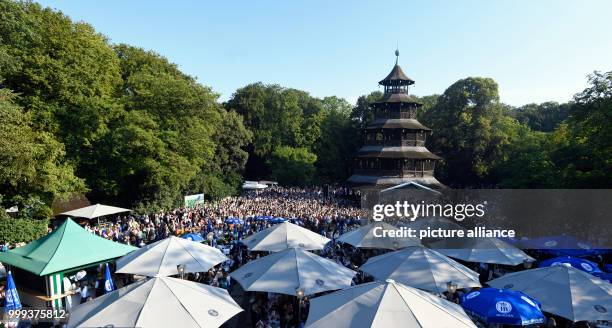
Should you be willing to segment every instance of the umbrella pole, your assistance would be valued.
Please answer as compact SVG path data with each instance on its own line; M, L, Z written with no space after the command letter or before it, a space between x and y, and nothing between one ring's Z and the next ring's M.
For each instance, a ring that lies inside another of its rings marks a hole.
M299 287L296 290L297 305L297 309L296 314L297 312L296 321L296 326L297 328L301 328L301 307L302 299L304 296L304 289Z
M301 300L299 297L295 297L297 298L297 306L296 327L299 328L300 328L301 314Z

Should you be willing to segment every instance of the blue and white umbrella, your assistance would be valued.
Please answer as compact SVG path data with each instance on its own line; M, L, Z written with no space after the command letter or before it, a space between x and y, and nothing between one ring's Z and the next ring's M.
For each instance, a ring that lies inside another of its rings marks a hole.
M560 235L556 236L550 236L537 238L533 239L521 240L520 244L523 249L536 249L557 256L572 256L576 257L598 255L607 253L604 249L599 249L588 242L579 239L570 235Z
M244 221L242 219L234 217L231 217L227 219L226 218L225 223L230 224L244 224Z
M196 242L201 242L205 240L202 236L202 235L195 233L189 233L182 235L181 238L189 240Z
M105 276L104 289L105 293L107 293L112 292L115 288L114 289L114 284L112 280L108 263L106 263L105 266Z
M22 308L19 296L13 279L11 271L8 271L7 280L6 293L5 297L4 308L5 312L12 310L17 310Z
M492 323L524 326L534 324L545 323L545 317L542 312L540 303L522 292L492 288L484 288L467 294L461 297L461 305L467 313L487 323Z
M582 271L592 274L598 272L602 272L598 267L596 263L590 261L585 259L567 256L562 257L558 257L539 262L539 267L546 267L558 265L569 265Z
M612 283L612 273L602 272L595 272L591 274L603 280L609 282L607 283Z
M267 221L270 223L274 224L281 223L285 222L285 219L280 217L272 217Z

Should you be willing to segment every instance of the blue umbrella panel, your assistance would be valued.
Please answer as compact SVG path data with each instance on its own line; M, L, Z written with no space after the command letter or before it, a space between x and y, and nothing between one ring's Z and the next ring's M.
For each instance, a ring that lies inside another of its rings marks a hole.
M568 256L564 256L562 257L558 257L542 261L539 263L539 267L546 267L560 265L569 265L575 268L585 272L593 274L597 272L601 272L596 263L585 259Z
M544 323L545 317L541 310L541 306L539 302L519 291L505 290L493 288L483 288L461 296L461 305L468 314L490 324L501 324L523 326Z

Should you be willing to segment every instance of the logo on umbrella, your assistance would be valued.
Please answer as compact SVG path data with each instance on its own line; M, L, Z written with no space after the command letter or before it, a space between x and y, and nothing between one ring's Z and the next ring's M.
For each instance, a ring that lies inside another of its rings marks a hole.
M496 309L499 313L506 314L511 312L512 310L512 305L508 302L504 301L500 301L496 303Z
M583 249L588 250L592 248L588 245L583 243L578 242L580 243L577 243L578 246Z
M524 301L533 306L539 308L539 306L531 300L528 298L524 296L519 297Z
M325 284L324 280L320 279L316 279L315 281L318 286L323 286Z
M105 283L105 290L108 291L112 291L113 289L112 282L110 280L106 280Z
M473 292L467 295L466 298L467 299L471 299L476 297L481 294L479 293L481 292L475 291L477 292Z
M544 243L545 248L546 247L553 247L557 245L557 241L553 240L551 240Z
M218 311L217 311L213 309L209 309L208 312L209 315L214 316L215 316L215 317L219 315Z
M593 270L592 266L586 263L582 263L580 264L583 269L589 272L593 271Z
M607 313L607 309L604 306L600 305L595 305L594 307L597 312L603 313Z
M252 276L252 273L250 272L248 273L247 273L242 277L244 278L248 278Z
M515 286L513 285L515 284L508 284L504 286L503 285L503 289L509 289Z
M299 243L298 246L303 248L305 246L304 243Z

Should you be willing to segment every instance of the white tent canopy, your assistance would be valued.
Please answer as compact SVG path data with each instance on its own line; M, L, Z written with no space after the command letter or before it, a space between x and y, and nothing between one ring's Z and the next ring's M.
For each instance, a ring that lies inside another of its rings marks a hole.
M323 249L330 239L304 228L289 222L285 222L273 226L259 232L242 241L251 251L268 251L277 252L288 248L299 247L309 250L319 250Z
M148 276L169 276L178 274L177 266L182 264L185 265L185 272L205 272L214 266L229 259L218 249L210 246L182 238L172 236L170 237L145 246L124 256L117 261L117 273L127 273Z
M72 217L76 217L85 218L91 219L103 216L115 214L125 212L129 212L132 210L123 208L98 204L93 205L82 208L73 210L66 212L60 213L60 215L64 215Z
M581 321L612 320L612 284L598 278L592 275L569 266L561 265L534 269L508 274L487 283L493 287L513 289L527 294L542 303L542 310L551 313L564 317L573 321Z
M250 262L231 273L230 276L239 282L246 291L261 291L279 293L296 296L298 288L302 288L305 296L321 292L349 287L356 272L346 268L332 261L309 252L301 248L293 248L272 254Z
M360 270L371 275L378 280L392 279L397 282L413 287L429 291L440 293L447 291L447 283L450 282L456 283L458 288L477 287L481 287L477 273L473 271L461 264L433 250L420 246L414 246L370 258L360 269Z
M477 328L460 306L425 292L389 280L385 282L374 282L359 285L323 296L311 299L311 303L306 327L319 328L333 327L338 328L383 328L404 327L459 328Z
M394 230L399 229L395 226L381 221L370 223L359 228L348 232L342 235L338 239L339 242L347 243L356 247L361 248L390 249L394 250L421 244L419 238L400 237L376 236L375 233L380 234L381 230Z
M145 327L150 328L183 327L187 328L218 327L242 310L230 296L226 290L185 280L166 277L160 277L140 281L117 290L75 307L71 311L68 327Z
M523 264L525 261L532 262L536 260L534 259L516 247L496 238L488 238L484 237L474 238L447 238L430 244L429 246L436 251L445 255L451 257L469 262L475 262L495 264L514 265Z

